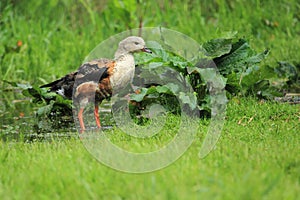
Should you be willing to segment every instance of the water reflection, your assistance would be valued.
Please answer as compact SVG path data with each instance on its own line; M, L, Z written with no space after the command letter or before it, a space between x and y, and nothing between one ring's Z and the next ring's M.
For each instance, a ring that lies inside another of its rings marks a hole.
M78 133L73 120L73 116L66 116L62 118L55 119L55 123L52 119L51 121L47 116L38 119L36 116L36 112L41 105L36 104L31 102L31 99L24 97L20 91L16 89L12 88L6 88L2 87L0 90L0 141L22 141L26 142L39 141L48 141L73 137L78 137ZM101 119L103 123L103 130L112 128L113 123L112 120L111 110L110 108L111 106L109 102L103 102L100 107Z

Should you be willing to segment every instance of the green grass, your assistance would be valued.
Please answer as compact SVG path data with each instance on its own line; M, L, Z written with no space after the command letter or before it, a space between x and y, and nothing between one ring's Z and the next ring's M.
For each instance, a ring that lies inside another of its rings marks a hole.
M227 119L220 139L215 149L204 159L199 159L198 154L204 137L199 129L199 134L190 148L186 151L182 157L170 166L158 171L144 174L127 174L107 167L97 162L86 150L79 139L61 139L45 142L24 143L20 142L2 142L0 156L0 199L48 199L52 198L59 199L79 199L83 198L98 199L263 199L298 199L300 190L300 170L299 147L300 143L299 126L300 107L269 102L257 102L255 99L234 99L228 104ZM128 136L121 137L121 132L116 129L112 131L116 136L111 135L113 142L125 145L131 144L132 150L138 150L140 146L136 140L128 140ZM149 144L161 143L163 137L149 140ZM161 134L170 134L166 128Z
M100 1L75 1L65 1L61 2L53 0L38 3L34 1L17 1L13 4L5 3L11 1L7 0L0 4L1 15L0 48L0 55L4 55L0 60L0 79L6 79L21 82L29 82L33 84L41 84L59 77L77 68L92 49L106 38L131 28L137 28L139 24L139 19L142 15L144 27L152 27L163 26L186 34L200 43L221 36L224 31L239 31L239 37L250 39L251 46L258 51L262 51L267 48L271 48L271 54L266 62L267 64L274 65L276 61L285 60L295 64L299 64L298 48L300 44L299 23L300 17L298 12L300 5L296 0L286 0L278 2L270 0L266 1L254 0L230 1L230 3L224 0L205 1L177 1L171 2L167 1L154 3L146 2L135 5L135 1L128 1L127 7L118 9L112 2L104 3ZM16 52L8 49L14 48L19 40L23 42L23 46Z
M116 171L97 162L86 150L79 139L75 138L26 143L13 140L1 141L0 162L0 199L168 199L299 199L300 187L300 169L299 148L300 142L299 127L300 106L296 105L279 104L271 102L259 102L253 99L234 99L230 101L227 111L227 119L220 139L215 149L204 159L200 160L198 156L204 136L201 131L188 151L172 165L159 171L143 174L128 174ZM0 80L5 80L34 85L40 85L60 77L76 69L90 52L102 41L113 35L132 28L137 28L141 16L144 28L161 26L181 32L191 37L200 43L219 37L226 31L238 31L238 37L243 37L250 40L250 45L260 53L267 47L272 51L263 65L274 66L277 61L285 60L299 66L300 27L299 4L298 0L284 0L280 1L266 0L237 0L233 1L217 0L185 1L145 1L135 6L135 0L128 1L125 7L114 5L112 1L63 0L35 1L5 0L0 2ZM35 120L32 104L19 93L1 82L0 101L0 118L1 122L0 133L21 135L34 132L29 125ZM108 131L112 140L117 144L137 151L151 149L160 145L169 140L174 135L168 130L161 131L162 136L142 141L131 139L116 129ZM17 41L22 41L22 47L17 47ZM205 131L207 121L201 125ZM24 118L20 118L21 113L25 114Z
M27 116L33 116L32 109L23 109L29 107L27 102L18 102L13 100L24 100L23 96L9 89L7 84L1 81L5 80L34 85L41 85L54 80L78 68L88 54L101 42L111 36L131 28L138 28L140 16L144 27L154 27L161 26L181 32L201 43L205 42L210 39L218 38L226 31L238 31L238 37L243 37L250 40L250 44L258 53L269 47L271 52L265 62L261 64L275 66L277 61L288 61L295 65L299 65L300 28L299 24L300 18L298 10L300 5L297 0L267 1L255 0L228 1L222 0L182 1L171 1L143 2L137 5L134 0L127 1L126 6L114 5L114 1L87 1L79 0L74 2L69 0L59 1L53 0L37 2L33 1L5 0L0 2L0 100L0 116L7 115L11 117L16 117L22 112ZM22 46L18 49L17 42L22 40Z

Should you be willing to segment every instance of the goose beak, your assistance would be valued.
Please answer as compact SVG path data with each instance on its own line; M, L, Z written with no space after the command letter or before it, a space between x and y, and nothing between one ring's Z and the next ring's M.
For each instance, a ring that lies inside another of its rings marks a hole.
M144 52L148 53L152 53L152 51L146 47L145 47L141 50Z

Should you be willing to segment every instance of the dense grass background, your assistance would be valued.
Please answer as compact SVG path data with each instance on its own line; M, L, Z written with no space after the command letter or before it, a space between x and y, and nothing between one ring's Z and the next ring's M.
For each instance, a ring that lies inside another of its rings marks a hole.
M98 199L250 199L299 199L300 188L299 129L299 106L294 106L269 102L265 103L250 99L234 99L230 101L227 111L227 121L216 149L205 159L199 160L197 156L203 138L203 134L180 159L171 166L157 172L138 175L117 172L98 163L86 152L79 139L58 139L50 141L26 143L12 141L8 142L1 142L0 161L0 199L48 199L52 198L75 199L83 198ZM252 47L258 51L270 48L271 53L263 65L275 65L277 61L288 61L294 64L299 64L300 28L300 3L296 0L271 1L251 0L151 1L140 1L130 0L123 4L119 1L57 0L41 1L1 0L0 7L0 80L7 80L26 84L39 85L55 79L77 68L92 49L103 40L113 35L131 28L137 28L141 22L144 27L161 26L185 33L200 43L220 36L226 31L238 31L238 36L248 38ZM24 97L13 90L6 84L1 82L0 107L0 117L10 116L10 119L3 119L3 124L14 123L13 133L32 133L27 126L33 115L32 106ZM119 130L115 130L115 142L126 145L126 140L121 139ZM0 131L8 131L10 127L1 127Z
M274 1L270 0L264 1L257 0L227 1L223 0L205 1L159 1L155 2L141 1L137 5L135 0L127 1L123 4L118 1L90 1L84 0L72 1L68 0L60 1L55 0L43 1L6 1L0 2L1 18L0 44L1 66L0 78L19 81L23 80L35 84L40 84L58 77L77 68L92 49L103 40L113 35L131 28L138 28L141 21L144 27L154 27L161 26L179 31L193 38L200 43L219 36L225 31L238 31L240 37L250 39L251 46L258 51L262 51L266 48L270 48L272 53L266 63L274 65L276 61L285 60L295 64L299 63L298 48L300 44L299 5L298 1L294 0ZM18 41L22 41L23 44L16 54L12 49Z
M0 143L1 147L0 156L0 199L80 199L84 198L95 199L299 199L300 185L300 165L299 154L300 136L298 132L300 128L299 123L299 108L288 105L279 105L272 103L259 103L254 99L235 99L228 104L228 117L220 140L215 149L204 159L199 159L198 155L202 142L204 125L199 133L199 137L177 162L168 167L158 171L145 174L128 174L116 171L98 163L86 150L78 139L58 139L51 141L29 143L15 142ZM114 130L113 134L118 135L114 142L125 146L129 144L127 139L121 136L120 130ZM133 144L132 150L136 150L140 147ZM160 134L169 134L167 129Z

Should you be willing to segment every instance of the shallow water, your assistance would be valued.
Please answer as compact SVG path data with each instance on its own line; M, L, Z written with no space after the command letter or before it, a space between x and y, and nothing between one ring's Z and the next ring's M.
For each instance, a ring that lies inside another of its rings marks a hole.
M5 141L23 141L27 142L36 141L48 141L67 138L74 137L78 137L78 132L73 120L72 121L72 116L69 116L67 122L60 125L58 129L51 126L51 121L45 117L44 119L38 119L36 116L36 112L39 106L43 106L31 102L31 99L27 98L22 95L20 91L12 89L2 88L0 91L0 140ZM112 128L110 102L103 102L100 107L100 114L103 130L107 129ZM95 124L91 124L89 128L94 128Z

